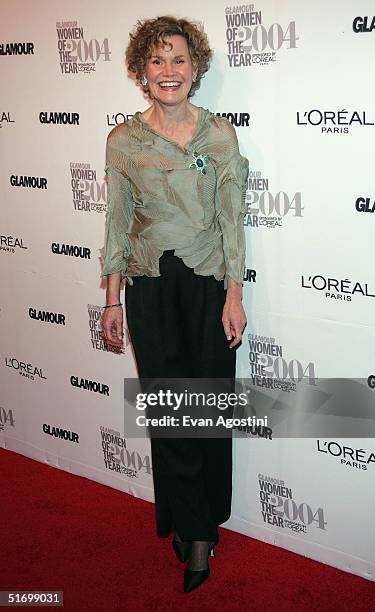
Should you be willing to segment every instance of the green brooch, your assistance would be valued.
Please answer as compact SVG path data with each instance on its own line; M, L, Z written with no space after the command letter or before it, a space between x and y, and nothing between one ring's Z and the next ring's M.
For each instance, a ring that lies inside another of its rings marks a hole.
M210 159L208 155L200 155L195 151L193 154L194 161L190 164L189 168L194 168L198 170L200 170L201 174L205 175L207 172L207 166L206 162Z

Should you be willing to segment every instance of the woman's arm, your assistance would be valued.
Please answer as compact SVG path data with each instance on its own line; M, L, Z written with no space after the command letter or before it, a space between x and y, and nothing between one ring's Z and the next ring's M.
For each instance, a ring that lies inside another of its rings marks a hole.
M104 310L101 321L102 335L105 340L117 347L121 347L123 339L123 310L122 306L112 306ZM120 272L107 275L106 305L116 304L120 304L120 285L121 283Z
M233 127L229 122L222 123L225 141L227 145L226 149L230 152L229 158L223 159L217 169L217 199L218 221L222 231L224 260L226 272L223 286L227 289L226 302L223 309L222 322L227 339L232 341L229 345L231 349L242 340L242 334L247 322L246 316L242 304L242 289L246 242L243 221L246 210L246 193L249 164L247 159L240 154L238 146L237 136Z
M108 206L105 223L105 235L104 246L101 250L103 265L101 276L107 278L106 301L106 306L110 306L104 310L101 322L103 336L107 341L116 346L121 346L123 335L123 306L111 306L120 303L120 285L126 273L130 251L130 241L127 233L132 219L133 209L133 204L129 180L125 174L126 163L124 154L118 149L119 131L119 125L109 135L107 140L106 155L107 201Z
M222 320L225 334L228 340L233 340L228 347L232 348L237 345L242 339L242 334L247 322L246 315L242 303L242 286L237 283L231 278L229 277L226 300L223 310Z

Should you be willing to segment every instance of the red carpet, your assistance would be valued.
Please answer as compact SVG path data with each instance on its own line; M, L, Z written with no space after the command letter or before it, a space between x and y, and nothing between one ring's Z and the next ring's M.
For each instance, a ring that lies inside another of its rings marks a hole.
M211 575L207 582L194 592L187 594L182 591L184 565L177 562L170 545L170 538L158 539L154 532L154 505L108 487L45 465L18 454L0 449L1 499L0 590L64 590L64 611L177 611L233 610L310 611L375 610L375 583L351 575L278 548L224 529L220 529L220 543L216 549L217 557L210 560Z

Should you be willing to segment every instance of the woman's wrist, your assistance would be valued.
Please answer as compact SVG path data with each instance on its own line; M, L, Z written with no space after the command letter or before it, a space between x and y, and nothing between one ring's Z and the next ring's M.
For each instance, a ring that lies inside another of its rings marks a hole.
M242 301L243 292L242 290L242 286L235 281L230 276L228 279L228 284L226 296L226 299L232 301Z
M107 291L106 296L106 305L108 305L117 304L121 302L120 296L120 292L115 292L115 293Z

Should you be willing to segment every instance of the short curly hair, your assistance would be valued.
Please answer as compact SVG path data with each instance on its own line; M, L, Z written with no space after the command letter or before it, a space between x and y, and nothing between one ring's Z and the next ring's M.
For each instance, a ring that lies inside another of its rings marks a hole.
M152 46L161 42L168 44L164 37L175 35L181 35L186 39L191 59L196 71L196 79L192 84L188 97L191 97L199 89L201 80L208 69L213 52L209 45L208 39L201 23L189 21L185 19L178 19L172 16L167 15L151 19L137 21L133 30L129 35L130 41L126 50L126 60L129 71L135 74L136 79L140 80L145 71L147 61L151 54ZM149 94L148 87L141 84L144 91Z

